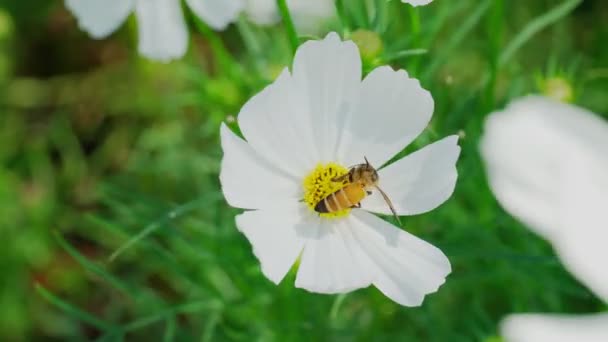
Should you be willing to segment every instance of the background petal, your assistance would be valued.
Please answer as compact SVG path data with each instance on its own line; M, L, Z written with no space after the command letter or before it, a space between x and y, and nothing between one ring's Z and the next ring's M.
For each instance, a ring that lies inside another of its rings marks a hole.
M432 2L434 0L400 0L404 3L408 3L414 6L419 6L426 5Z
M379 185L387 194L399 215L413 215L422 213L432 210L444 202L450 197L454 190L457 178L456 162L460 153L460 148L457 144L458 137L454 135L445 138L421 149L379 170ZM361 204L364 209L378 213L392 215L391 211L379 192L372 190L372 194L363 200Z
M136 9L136 13L138 21L139 39L139 53L151 59L162 61L169 61L169 60L182 57L186 52L188 44L188 31L184 19L180 1L172 0L137 0Z
M296 281L296 286L313 292L326 293L342 293L371 285L372 275L369 260L362 252L354 236L348 219L332 221L317 218L318 224L315 231L311 232L312 236L308 237L301 259Z
M424 241L396 227L373 215L362 210L353 210L352 214L354 218L351 229L363 251L368 257L371 262L374 275L373 284L382 292L397 303L407 306L420 306L426 294L434 292L445 282L445 278L452 270L448 259L439 249Z
M506 342L571 342L575 341L594 342L603 342L608 341L608 314L603 314L572 316L558 315L530 314L520 314L508 316L501 324L501 333Z
M348 165L362 163L365 155L374 167L379 167L404 148L422 132L430 120L434 109L434 102L429 92L421 87L419 81L409 77L404 70L395 71L386 65L375 69L367 76L363 82L352 112L339 127L344 127L339 145L338 160Z
M245 5L244 0L185 0L194 13L207 23L211 27L218 30L223 30L232 22L237 18L239 13L244 9Z
M306 208L299 206L290 206L279 211L267 210L248 211L236 217L237 228L247 237L253 248L253 252L260 262L263 274L276 284L280 283L293 264L303 248L305 240L297 234L297 229L315 229L314 223L305 219L312 217L305 212Z
M608 215L605 205L608 201L608 158L608 124L592 113L574 106L559 103L549 99L535 96L518 100L509 105L504 111L492 114L487 120L481 149L492 191L505 209L551 242L569 271L604 299L608 298L608 271L602 261L608 259L605 243L608 239Z
M339 133L343 128L345 119L349 111L353 110L354 100L360 86L361 78L361 61L357 46L351 41L342 42L336 33L329 33L325 39L319 41L309 40L299 47L294 58L293 68L294 90L302 95L304 108L303 119L310 123L306 126L313 128L309 133L318 151L318 161L335 161L336 151L339 138Z
M220 180L225 198L230 205L238 208L251 209L274 208L278 206L282 206L286 203L296 203L301 197L301 184L294 179L287 176L279 170L271 165L260 156L244 141L238 137L222 124L220 133L221 137L222 149L224 154L221 165Z
M133 0L66 0L65 5L77 18L79 27L87 32L93 37L98 39L106 37L113 32L122 24L133 9Z

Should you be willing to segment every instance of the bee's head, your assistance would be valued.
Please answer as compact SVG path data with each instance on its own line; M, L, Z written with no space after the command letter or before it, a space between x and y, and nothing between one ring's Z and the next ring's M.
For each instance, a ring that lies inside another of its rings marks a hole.
M376 184L378 181L379 177L377 172L375 168L370 164L368 160L364 157L366 163L362 165L362 177L367 186L371 186Z

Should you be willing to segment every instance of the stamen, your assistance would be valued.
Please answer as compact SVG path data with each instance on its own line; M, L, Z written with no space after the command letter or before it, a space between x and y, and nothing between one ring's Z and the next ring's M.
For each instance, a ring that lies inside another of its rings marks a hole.
M315 211L315 207L318 203L331 194L339 190L348 184L348 180L345 180L338 182L332 180L348 173L348 169L343 166L336 163L331 162L326 164L318 164L314 170L309 175L305 177L303 182L304 190L304 201L309 208L313 211ZM335 218L346 216L350 212L351 208L347 208L331 213L319 213L320 217Z

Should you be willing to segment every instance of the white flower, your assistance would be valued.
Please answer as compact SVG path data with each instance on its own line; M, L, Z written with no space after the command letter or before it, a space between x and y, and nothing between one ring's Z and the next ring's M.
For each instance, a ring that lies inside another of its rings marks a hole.
M404 3L408 3L414 6L419 6L426 5L432 2L434 0L400 0Z
M342 42L335 33L331 33L322 41L307 41L297 50L291 73L286 68L277 80L247 102L238 115L239 127L247 141L240 139L225 126L220 127L223 155L220 177L223 192L230 205L249 210L236 217L237 227L249 239L266 277L279 284L299 256L301 260L295 285L313 292L328 293L346 292L373 284L388 297L403 305L413 306L420 305L425 295L437 290L451 270L448 259L439 249L369 213L391 214L389 208L376 190L361 202L362 209L349 209L334 218L314 212L308 202L315 194L303 185L318 180L321 187L333 184L331 175L324 175L321 171L329 171L328 166L346 173L346 166L362 163L365 156L373 166L381 166L408 144L426 128L434 107L432 96L403 70L395 71L388 67L378 67L361 82L361 61L356 45L350 41ZM449 136L379 170L380 185L392 200L398 215L411 215L423 213L433 209L449 198L454 189L457 176L455 164L460 151L456 136Z
M599 314L579 315L573 316L553 314L520 314L508 316L501 324L501 332L506 342L604 342L608 341L608 313L601 313Z
M77 17L79 26L93 37L99 39L104 38L116 30L132 12L135 12L138 21L139 39L139 52L148 58L165 61L181 57L185 54L188 44L188 30L184 19L180 0L65 0L66 7ZM238 14L244 7L244 0L185 0L192 11L214 29L222 30L236 18Z
M298 29L307 32L314 32L321 22L334 16L335 12L334 0L287 0L287 4L291 15ZM250 20L260 25L267 25L277 23L280 19L280 15L276 4L276 0L247 0L246 13Z
M504 111L490 115L485 126L485 133L481 143L481 152L486 164L488 176L492 190L504 208L550 242L568 270L604 300L608 302L608 247L608 206L608 124L596 115L579 107L560 103L544 97L534 96L513 101ZM510 341L608 341L608 314L583 317L572 317L529 315L515 315L504 321L503 332Z

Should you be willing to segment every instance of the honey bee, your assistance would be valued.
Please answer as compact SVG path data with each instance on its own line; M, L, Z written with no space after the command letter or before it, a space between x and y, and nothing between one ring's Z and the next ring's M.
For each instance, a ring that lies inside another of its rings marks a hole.
M401 226L401 222L390 200L386 194L378 185L379 177L375 169L364 156L365 163L355 165L349 168L349 172L341 176L336 177L331 180L334 182L347 182L344 187L330 194L318 202L315 206L314 210L319 213L330 213L349 208L361 208L360 202L367 196L371 194L370 188L378 190L389 207L394 216Z

